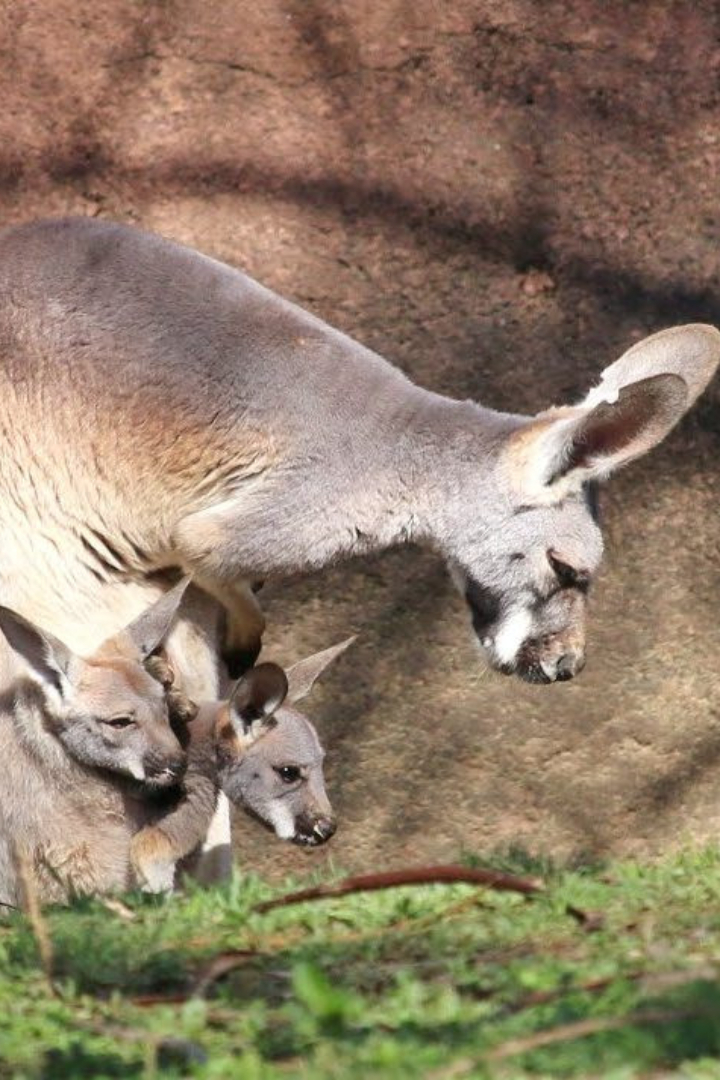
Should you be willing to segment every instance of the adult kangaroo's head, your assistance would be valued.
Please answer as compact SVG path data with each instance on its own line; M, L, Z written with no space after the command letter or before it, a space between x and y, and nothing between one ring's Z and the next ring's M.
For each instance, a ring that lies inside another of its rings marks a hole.
M24 662L34 700L40 705L43 727L57 739L69 756L84 765L130 779L151 790L177 784L185 768L185 755L170 725L165 688L144 669L143 662L162 643L171 626L187 582L182 582L163 596L121 632L103 643L89 658L79 657L57 638L6 607L0 607L0 629L17 656Z
M493 669L518 674L527 681L544 683L570 679L584 667L586 595L601 562L602 540L597 518L597 485L620 467L650 450L668 434L712 378L720 359L720 333L711 326L691 325L662 331L637 344L603 372L602 382L577 406L549 410L533 418L499 418L491 452L492 466L484 471L478 496L482 513L476 511L468 481L470 462L466 462L463 482L447 496L438 540L449 558L453 575L471 610L473 627Z

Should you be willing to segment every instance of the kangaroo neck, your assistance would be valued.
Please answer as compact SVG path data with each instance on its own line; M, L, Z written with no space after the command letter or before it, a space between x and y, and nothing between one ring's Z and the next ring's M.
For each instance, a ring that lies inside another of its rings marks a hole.
M488 467L498 432L511 419L472 404L439 396L410 385L407 399L399 406L370 408L349 431L330 430L308 454L299 453L289 468L280 468L244 518L244 531L250 542L242 563L260 574L273 575L318 569L340 559L376 552L410 542L437 547L439 510L448 494L462 489L468 468L475 471Z

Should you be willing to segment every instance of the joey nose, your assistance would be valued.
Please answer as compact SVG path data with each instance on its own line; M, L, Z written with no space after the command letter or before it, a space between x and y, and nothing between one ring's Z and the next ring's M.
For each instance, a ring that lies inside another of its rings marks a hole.
M329 817L321 817L316 820L313 827L313 833L317 836L320 843L324 843L332 837L336 831L337 826L335 820Z
M187 764L185 755L176 753L171 756L148 755L145 762L145 769L147 776L161 783L169 785L177 783L185 773Z
M329 840L336 831L336 823L334 818L328 815L316 816L304 813L300 815L296 822L296 831L293 839L295 843L311 847L319 846Z
M172 786L178 783L182 777L185 770L184 765L177 763L171 763L162 768L158 768L153 772L148 774L149 779L162 786Z

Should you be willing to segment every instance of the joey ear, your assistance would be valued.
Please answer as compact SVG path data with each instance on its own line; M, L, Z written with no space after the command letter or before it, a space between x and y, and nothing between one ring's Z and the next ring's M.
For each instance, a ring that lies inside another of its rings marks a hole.
M288 693L288 700L293 703L307 696L316 681L326 668L351 645L355 642L357 635L353 635L342 642L295 664L287 672L289 688Z
M28 620L6 607L0 606L0 628L14 652L23 658L41 683L52 686L62 695L66 692L67 684L70 680L70 671L75 655L65 644L49 632L41 630Z
M147 659L160 645L169 632L191 578L185 577L126 627L126 632L138 649L143 659Z
M512 481L518 496L528 502L551 503L580 488L585 481L604 479L621 466L649 451L665 437L685 412L688 392L685 381L674 373L647 377L619 389L614 400L554 411L538 417L511 437L508 457Z
M259 720L269 721L275 711L281 706L287 695L288 689L288 680L282 668L273 663L261 663L244 674L234 688L230 700L232 722L239 720L243 733L247 732L254 721Z
M672 374L681 377L687 385L685 410L689 409L711 380L720 363L720 331L709 324L689 324L663 330L636 343L602 373L600 385L592 390L583 404L589 406L604 401L613 401L618 392L631 384L652 376Z

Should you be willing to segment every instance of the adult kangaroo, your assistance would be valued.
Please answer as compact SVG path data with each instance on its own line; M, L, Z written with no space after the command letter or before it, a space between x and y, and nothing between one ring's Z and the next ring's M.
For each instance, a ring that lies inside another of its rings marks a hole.
M720 358L720 332L697 324L666 330L635 345L602 373L602 381L580 404L530 417L502 413L419 389L385 360L229 266L140 230L89 218L32 223L0 234L0 507L3 597L21 612L91 611L104 587L177 565L227 606L231 649L256 651L263 623L248 584L252 579L321 567L340 558L413 540L432 546L444 556L471 609L473 625L492 666L538 683L569 679L584 666L586 591L599 565L603 542L593 511L592 484L653 447L670 431L712 377Z

